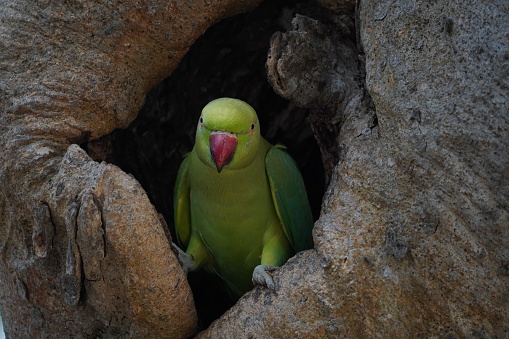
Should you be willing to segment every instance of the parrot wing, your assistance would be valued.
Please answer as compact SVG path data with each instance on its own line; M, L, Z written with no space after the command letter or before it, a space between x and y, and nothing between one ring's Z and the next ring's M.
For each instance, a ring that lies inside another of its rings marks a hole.
M266 171L270 184L272 196L276 211L280 219L286 235L296 252L313 248L312 230L314 223L305 188L304 183L299 170L293 159L283 150L284 146L277 145L269 150L265 158Z
M188 185L188 175L189 157L186 156L179 169L175 185L174 194L174 220L176 233L179 244L187 247L191 236L191 224L190 201L190 189Z

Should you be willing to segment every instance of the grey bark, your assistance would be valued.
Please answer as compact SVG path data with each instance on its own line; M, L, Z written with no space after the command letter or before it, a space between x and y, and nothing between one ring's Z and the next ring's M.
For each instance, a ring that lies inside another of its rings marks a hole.
M293 30L274 36L267 64L269 81L280 95L313 111L309 119L320 145L330 182L314 232L315 249L297 254L275 274L276 294L257 286L200 337L506 337L509 332L509 163L508 142L508 6L502 1L461 3L412 1L360 1L353 22L350 2L316 1L330 10L327 18L295 17ZM169 246L159 216L136 181L112 165L94 162L75 144L93 140L133 121L148 89L171 72L192 42L214 21L252 7L259 1L199 2L174 1L169 3L53 4L14 2L5 4L0 19L2 53L0 61L1 142L0 203L0 298L7 333L14 337L55 337L190 336L197 326L190 290Z
M208 27L222 18L253 8L259 1L188 2L176 1L49 2L35 1L7 1L2 3L0 14L0 215L0 306L7 336L16 337L188 337L196 330L197 320L191 292L172 250L161 219L137 181L110 164L94 162L78 145L102 137L115 129L125 127L135 118L148 90L171 73L193 42Z
M279 35L272 43L268 61L269 79L278 93L315 111L310 119L318 129L328 122L327 128L340 131L334 141L337 161L314 233L316 249L295 256L274 276L278 291L274 294L257 287L199 337L231 337L382 337L506 337L509 333L508 263L509 253L509 153L508 52L509 9L504 1L478 1L463 3L411 1L360 1L357 10L357 46L351 44L344 28L330 20L323 22L296 16L293 30ZM336 16L336 20L349 24L347 19ZM330 148L321 150L327 156Z

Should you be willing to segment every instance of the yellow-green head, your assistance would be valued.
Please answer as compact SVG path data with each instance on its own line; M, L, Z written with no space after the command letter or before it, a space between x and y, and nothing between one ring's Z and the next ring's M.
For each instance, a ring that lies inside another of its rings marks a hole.
M241 100L230 98L219 98L208 103L203 109L197 127L195 146L199 159L204 163L212 167L215 167L219 173L224 169L232 170L244 168L250 164L256 157L261 140L259 124L257 115L254 109L248 104Z

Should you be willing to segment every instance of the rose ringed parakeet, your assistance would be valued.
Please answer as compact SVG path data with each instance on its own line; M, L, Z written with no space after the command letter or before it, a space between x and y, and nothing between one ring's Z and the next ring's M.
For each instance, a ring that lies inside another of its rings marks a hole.
M226 283L233 295L238 297L252 288L254 283L274 288L270 273L277 266L283 265L295 252L312 248L312 233L313 221L304 185L299 171L293 159L279 146L273 146L261 136L257 114L251 106L240 100L229 98L220 98L211 102L204 107L198 123L194 148L185 158L178 172L174 194L174 211L176 232L180 244L186 248L186 259L190 270L202 268L214 272Z

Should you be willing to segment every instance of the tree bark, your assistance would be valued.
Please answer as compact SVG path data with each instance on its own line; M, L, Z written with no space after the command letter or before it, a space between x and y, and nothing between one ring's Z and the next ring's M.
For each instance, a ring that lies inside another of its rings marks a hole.
M509 45L506 33L509 27L507 5L502 1L461 3L387 0L383 1L359 1L356 15L357 44L352 44L348 18L337 14L321 21L301 16L295 17L293 30L276 35L268 59L268 76L274 89L283 96L313 111L310 120L317 135L324 158L339 160L332 170L331 181L323 202L321 216L314 228L315 249L295 256L275 275L276 294L257 287L198 337L350 338L371 337L394 338L423 337L506 337L509 332L508 264L509 254L509 118L507 61Z
M353 13L354 1L317 0L327 11L297 15L290 30L273 36L267 64L268 80L279 95L312 112L308 119L317 138L329 184L314 231L315 249L299 253L275 273L276 293L257 286L198 337L207 338L312 337L506 337L509 332L509 128L507 92L509 75L508 9L503 0L451 4L445 1L361 0ZM254 7L260 1L185 1L130 3L49 4L12 1L0 13L0 74L1 136L0 155L0 304L8 335L15 337L192 337L197 323L192 296L164 232L164 222L136 181L113 165L93 161L77 144L94 140L134 120L148 90L171 73L196 38L216 20Z
M7 336L15 337L189 337L196 329L197 321L191 291L171 249L162 221L141 187L135 180L114 166L93 161L78 145L98 138L118 128L125 128L136 116L149 89L170 74L191 45L208 27L222 18L254 8L259 1L185 2L181 1L111 2L66 2L8 1L3 3L0 15L0 39L2 52L0 58L0 127L2 137L0 143L0 303Z

